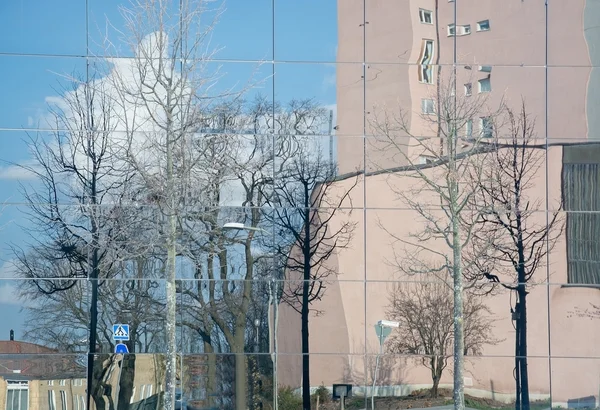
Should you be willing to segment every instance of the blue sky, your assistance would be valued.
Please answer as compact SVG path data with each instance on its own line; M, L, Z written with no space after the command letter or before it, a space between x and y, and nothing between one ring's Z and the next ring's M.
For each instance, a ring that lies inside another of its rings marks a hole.
M86 0L11 0L0 2L0 143L0 203L15 204L21 202L18 192L19 174L7 168L4 161L21 162L29 159L26 147L22 140L28 135L22 129L34 129L47 111L46 98L58 95L60 89L69 83L64 76L74 73L85 73L86 45L89 41L91 52L98 53L107 18L118 28L122 23L117 7L127 2L112 0L89 0L89 36L86 35ZM292 98L304 98L313 97L325 105L335 104L335 63L337 40L336 0L274 0L274 20L272 0L227 0L224 5L226 9L213 34L212 45L222 49L216 57L230 62L224 62L222 72L228 74L224 81L230 83L242 82L255 70L258 61L265 61L258 70L258 76L270 76L272 71L271 60L282 62L275 65L275 77L267 81L260 91L269 95L274 91L277 99L284 102ZM4 329L13 328L21 335L22 316L17 314L19 307L11 292L10 282L2 279L10 276L10 269L4 263L10 258L9 243L22 244L25 237L22 227L26 222L17 205L6 205L0 215L0 311L11 314L0 316L0 340L5 339Z

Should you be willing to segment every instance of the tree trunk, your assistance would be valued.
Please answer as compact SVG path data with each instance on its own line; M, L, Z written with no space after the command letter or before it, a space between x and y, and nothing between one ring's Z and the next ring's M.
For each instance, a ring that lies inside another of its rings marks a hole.
M521 401L521 408L525 410L529 410L530 405L529 398L528 378L527 359L527 335L526 312L526 296L527 294L524 282L520 282L518 291L519 297L519 304L517 326L519 329L519 365Z
M520 369L520 363L519 359L520 353L520 346L519 348L520 338L519 334L520 332L520 324L518 318L515 325L516 329L515 342L515 384L516 388L515 407L516 410L521 410L521 392ZM515 310L515 314L517 315L521 312L519 312L518 305Z
M175 215L169 216L169 238L167 261L166 301L166 370L165 375L166 380L164 400L165 406L165 410L175 410L175 397L176 381L177 363L176 359L177 355L176 348L176 288L175 277L176 245L174 239L174 234L176 227Z
M463 289L460 240L458 236L457 222L454 222L455 227L454 244L454 330L454 405L454 410L464 410L464 379L463 375L464 361L464 334L463 311Z
M433 398L437 398L439 395L439 386L440 378L438 377L434 377L433 380L433 384L431 390L431 397Z
M91 355L95 363L93 369L92 382L90 386L89 384L87 390L91 401L92 399L95 405L95 410L106 410L106 402L104 398L106 396L109 403L109 410L114 409L114 402L112 398L112 391L107 392L106 389L112 390L112 386L104 383L104 379L112 364L110 359L110 355Z
M247 359L242 347L242 351L235 354L235 406L236 410L247 410Z
M303 244L303 260L304 264L303 273L303 290L302 295L301 318L302 371L302 388L303 410L311 410L310 379L309 335L309 304L310 276L311 272L310 265L310 220L309 197L310 193L305 192L305 197L304 224L305 232Z
M90 276L91 288L90 315L89 341L87 364L87 383L89 387L95 382L94 377L94 365L97 340L97 328L98 306L98 289L99 267L99 256L97 247L95 245L94 247L91 260L91 278ZM99 243L96 223L93 220L92 225L93 240L95 244ZM86 399L87 407L89 410L91 403L90 388L88 388L87 398ZM93 402L96 402L95 397Z
M453 126L451 139L448 144L449 204L451 218L453 263L452 267L454 315L453 319L454 331L454 381L453 386L454 410L464 410L465 406L464 401L464 326L463 301L462 245L461 230L461 224L458 206L460 197L459 190L458 172L456 163L457 147L457 129L455 122Z
M441 377L443 370L445 361L445 357L436 356L432 356L430 360L431 371L432 379L433 384L432 385L431 394L430 392L432 398L437 398L439 394L438 388Z
M176 285L177 225L176 208L177 204L174 191L174 161L173 144L171 132L172 122L172 112L167 112L166 150L167 164L166 175L167 185L171 191L168 192L166 209L167 217L167 235L166 292L166 372L165 394L164 396L165 410L175 410L175 405L176 373L177 369L176 356L177 358L176 345ZM170 95L167 93L167 106L170 106Z
M122 361L121 368L121 372L119 380L119 389L117 401L117 410L128 410L129 408L133 392L136 356L135 354L125 354ZM133 353L135 350L129 350Z
M211 344L204 342L204 351L207 356L207 367L208 365L206 391L208 402L208 407L215 407L216 403L215 398L217 382L217 367L216 356L213 348Z

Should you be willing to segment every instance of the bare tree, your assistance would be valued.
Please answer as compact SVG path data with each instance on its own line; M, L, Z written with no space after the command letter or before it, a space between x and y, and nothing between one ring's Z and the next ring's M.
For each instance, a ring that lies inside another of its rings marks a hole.
M456 73L452 73L446 82L440 80L436 86L435 95L430 96L432 104L423 103L422 112L417 116L419 124L411 126L412 110L399 107L398 113L376 112L371 122L374 131L385 143L386 153L397 153L408 166L376 171L390 174L390 187L424 222L423 230L411 233L409 237L389 232L399 245L403 247L402 256L397 257L399 270L411 274L430 274L445 279L448 272L453 280L454 298L454 405L457 410L464 410L464 330L463 293L465 286L463 279L465 267L469 262L464 259L466 252L471 249L472 236L481 211L478 207L471 207L472 199L478 188L477 182L482 176L484 155L478 155L489 149L487 142L493 134L498 110L489 110L486 98L481 95L459 98L456 89ZM477 131L473 129L473 121L481 117L482 128ZM404 185L398 188L393 182L399 178ZM415 183L411 187L405 184L412 179ZM439 107L437 113L430 111L435 106Z
M156 208L159 213L155 230L160 233L160 248L165 252L166 306L165 324L166 338L166 385L164 399L165 409L174 410L176 379L176 263L178 255L184 254L180 226L190 201L194 199L196 192L194 179L199 160L198 151L191 149L204 136L201 132L204 116L217 99L210 90L217 80L217 75L206 67L213 54L208 45L209 36L221 11L217 9L213 20L205 2L201 0L165 1L132 0L127 8L121 8L125 22L125 38L134 54L132 58L124 60L124 66L112 70L109 76L114 98L120 105L120 125L126 136L127 162L136 170L141 191L145 196L145 203ZM245 394L236 395L236 408L245 408Z
M453 293L448 283L436 282L412 282L396 284L390 295L387 315L395 320L399 321L401 325L390 338L389 346L392 353L408 354L421 356L417 360L431 371L432 383L431 393L432 397L438 397L438 389L440 380L449 360L453 355L454 325ZM492 322L489 309L480 297L466 293L463 306L464 332L464 354L480 355L483 345L497 343L492 337Z
M282 133L315 133L326 117L325 112L311 100L294 100L282 106L259 96L249 103L239 100L228 102L215 107L205 119L205 127L216 132L201 145L203 168L214 171L202 177L201 185L207 188L203 192L205 209L197 209L185 222L185 233L189 249L189 256L196 266L195 278L207 280L202 285L184 292L193 302L195 320L185 324L200 334L204 341L206 351L212 351L214 338L222 336L235 358L236 397L246 395L247 387L248 364L244 352L254 345L246 340L255 333L251 315L256 296L253 279L269 279L261 275L260 261L271 256L253 254L259 245L271 252L272 240L267 233L272 222L263 208L274 197L273 174L279 174L297 152L296 147L288 137L274 138L271 134L276 130ZM228 188L238 192L241 205L237 212L219 206ZM230 235L223 230L223 222L235 221L249 228L244 235ZM209 370L209 389L216 389L216 374ZM239 271L235 272L237 258ZM241 255L235 252L242 247ZM215 364L209 362L209 369Z
M315 301L321 299L325 293L328 280L334 280L337 273L327 265L328 260L337 250L348 246L351 240L355 224L351 222L343 222L340 226L332 227L329 222L346 207L351 208L350 193L357 183L358 176L348 189L340 193L335 192L333 185L336 181L333 164L324 158L320 144L314 144L314 137L292 136L289 143L293 154L275 175L274 194L270 201L273 206L269 221L275 231L274 251L286 259L287 280L282 289L282 300L301 315L302 359L303 376L302 383L303 409L310 409L309 322L310 305Z
M119 154L111 143L111 136L115 125L112 119L112 102L92 78L88 81L72 77L72 87L61 89L61 100L49 106L50 114L49 126L52 130L50 140L41 135L30 136L29 145L32 156L32 166L23 166L37 177L35 183L22 189L27 204L26 213L34 228L28 227L31 240L27 248L13 246L19 276L32 280L23 282L32 285L27 289L21 289L33 297L37 294L49 299L40 303L53 303L59 300L69 304L73 295L58 295L73 288L75 293L83 289L80 280L90 280L89 326L88 345L88 384L92 380L94 373L94 354L97 346L98 296L99 281L110 277L114 263L119 260L124 230L127 230L127 221L121 217L121 207L131 175L127 168L117 166L114 160ZM80 317L83 306L72 305L74 309L71 313ZM94 397L97 406L104 407L104 398ZM90 390L87 399L90 405Z
M536 282L535 274L544 264L546 256L554 247L558 238L562 235L564 224L559 212L561 205L545 219L546 208L543 199L533 197L531 191L536 183L535 179L540 176L546 156L546 145L537 142L534 119L527 113L524 100L518 111L507 107L502 114L507 117L506 126L498 130L495 149L487 156L478 194L472 200L487 210L478 222L474 237L476 243L484 243L487 251L485 257L479 259L468 274L472 280L482 280L497 283L516 295L515 307L511 306L516 333L515 356L516 408L529 409L529 394L527 364L527 315L526 298L529 285Z

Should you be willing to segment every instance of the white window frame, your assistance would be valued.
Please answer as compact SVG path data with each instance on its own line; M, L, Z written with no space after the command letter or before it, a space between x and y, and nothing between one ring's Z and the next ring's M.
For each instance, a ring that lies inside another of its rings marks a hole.
M139 399L141 400L145 399L145 387L147 386L143 385L142 384L141 389L139 395Z
M457 36L461 36L470 35L471 33L471 28L470 24L462 25L449 24L447 28L448 33L448 37L451 37L457 35Z
M468 119L465 124L465 136L468 138L472 138L473 134L473 123L472 119Z
M492 71L492 66L486 65L482 65L478 66L478 71L482 72L491 73Z
M49 410L56 410L56 399L54 390L49 390L48 393L48 406Z
M481 138L492 138L493 136L493 123L491 117L480 117L480 130ZM489 130L486 134L486 129ZM488 126L486 128L486 121Z
M66 386L66 381L65 379L61 379L59 382L59 386Z
M146 390L146 396L148 399L151 395L152 397L153 390L153 386L152 384L148 384Z
M12 395L13 403L11 403L11 406L14 402L16 392L18 392L18 398L17 409L21 408L23 403L21 401L22 397L21 392L26 391L26 396L27 403L25 403L25 408L29 410L29 383L26 381L20 381L6 380L6 391L5 408L8 408L8 404L9 392L13 392Z
M435 55L435 41L428 39L423 39L422 41L421 52L418 63L418 76L419 82L426 84L434 84L433 75L433 63Z
M482 20L477 22L477 31L479 32L490 31L491 27L489 19L485 19L487 20ZM483 24L487 25L487 28L483 28L482 25Z
M80 403L80 410L86 410L86 399L82 394L80 397L79 395Z
M425 98L421 99L421 110L422 114L431 115L431 114L435 114L435 103L433 99L430 99Z
M420 22L423 24L433 24L433 12L431 11L426 9L420 8L419 10L419 14ZM427 20L426 16L429 16L429 21L425 21Z
M73 400L73 406L74 410L82 410L79 407L79 397L78 395L74 395Z
M472 94L472 83L467 83L465 84L464 85L464 92L465 96L471 96Z
M61 402L61 410L68 410L67 394L65 390L60 390Z
M478 81L478 92L480 93L484 93L491 92L492 90L490 77L486 77L479 80ZM489 84L488 85L488 89L483 90L485 89L481 85L485 83Z

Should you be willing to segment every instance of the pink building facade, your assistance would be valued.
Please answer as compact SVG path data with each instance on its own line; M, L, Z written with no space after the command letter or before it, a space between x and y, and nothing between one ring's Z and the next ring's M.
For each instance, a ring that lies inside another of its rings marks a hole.
M393 284L414 279L401 272L395 262L400 254L396 238L407 238L424 227L419 215L401 200L399 193L409 191L416 181L410 177L409 165L427 162L412 140L437 136L424 120L440 98L438 85L449 79L456 68L456 84L452 93L459 102L484 97L486 108L504 105L517 110L523 102L534 123L538 142L543 146L543 162L527 195L539 204L536 213L542 222L557 210L565 228L541 267L537 269L528 290L528 358L531 400L551 398L553 406L574 407L574 400L594 396L597 404L600 399L600 320L600 269L599 220L600 156L596 123L600 107L597 70L600 33L591 21L600 21L600 6L591 0L509 1L385 0L338 0L337 157L340 175L357 171L361 182L351 191L351 200L332 223L355 222L356 228L350 247L339 250L328 262L337 274L329 283L324 297L312 306L320 313L310 318L311 386L352 383L356 393L369 394L379 345L373 325L385 317ZM466 393L508 402L514 400L515 332L510 310L515 300L510 291L500 291L486 299L494 323L493 334L499 343L485 346L481 355L467 355ZM400 395L432 385L429 370L419 365L419 356L384 354L377 377L377 395ZM279 368L281 385L301 386L300 317L282 306L280 331ZM401 112L406 129L399 133L393 150L378 126L378 119ZM458 133L465 137L486 131L484 107ZM341 178L334 190L345 193L352 184L353 177ZM442 385L452 385L451 365L442 378Z

